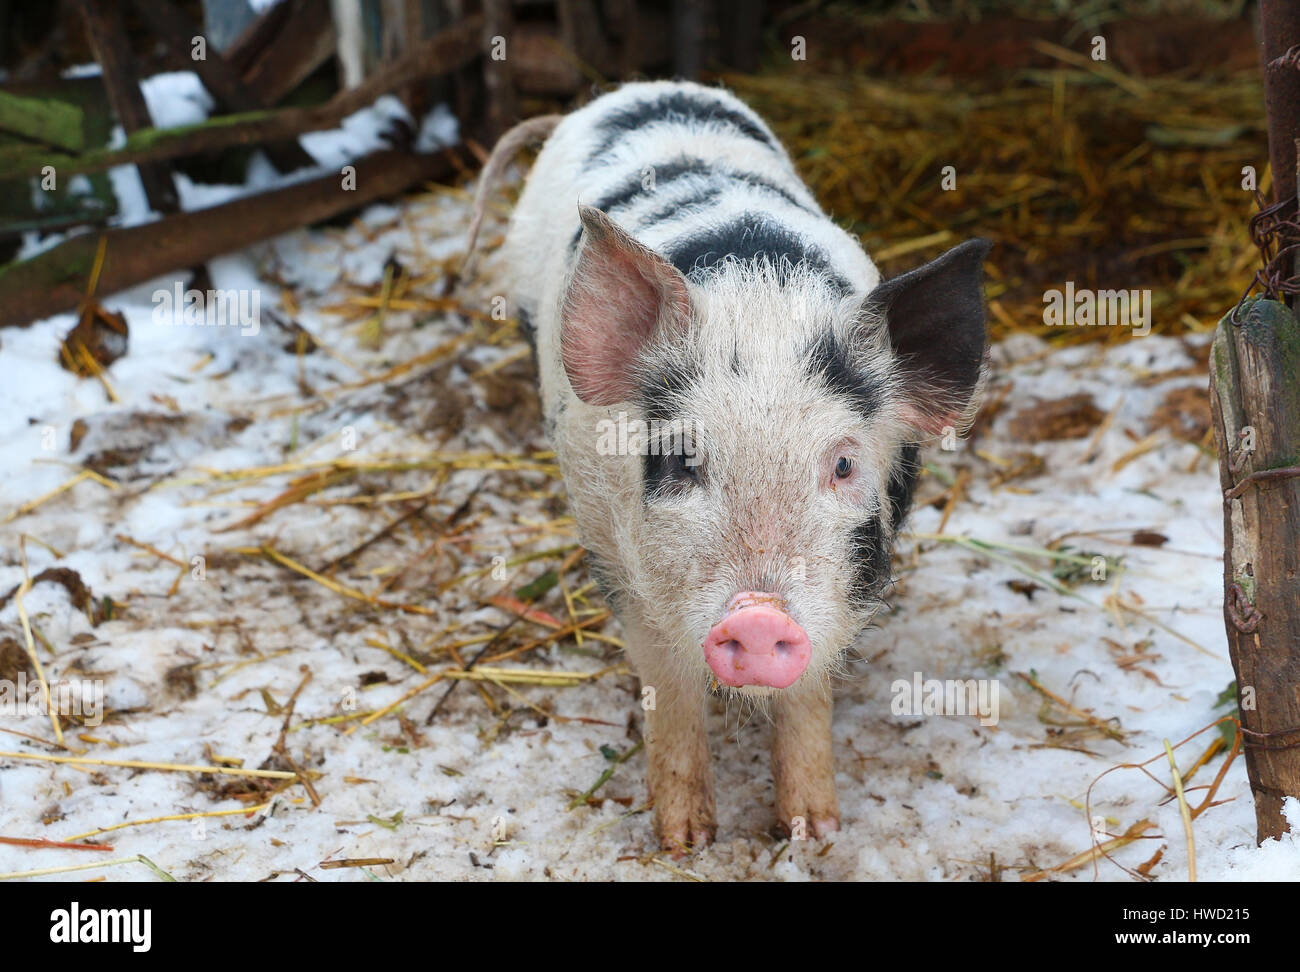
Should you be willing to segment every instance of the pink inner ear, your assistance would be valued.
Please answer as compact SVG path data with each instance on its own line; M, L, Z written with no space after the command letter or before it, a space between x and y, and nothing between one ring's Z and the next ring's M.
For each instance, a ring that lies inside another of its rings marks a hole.
M636 391L635 369L636 357L652 336L662 316L685 321L689 314L689 298L680 274L662 258L625 236L604 214L599 214L599 225L592 225L595 218L584 213L587 235L575 274L562 303L561 351L563 364L576 395L589 405L606 406L630 400Z
M925 434L934 435L941 435L947 427L957 428L962 416L956 412L940 408L933 410L926 410L920 403L908 401L900 406L899 414L902 421Z

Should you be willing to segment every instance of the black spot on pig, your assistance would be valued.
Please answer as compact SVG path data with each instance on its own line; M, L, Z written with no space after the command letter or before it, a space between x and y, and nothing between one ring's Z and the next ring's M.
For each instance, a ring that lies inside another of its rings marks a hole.
M689 457L680 451L665 453L647 453L644 457L644 494L647 502L679 495L693 487L697 481L696 467L692 466Z
M694 455L694 442L686 423L683 405L700 376L694 363L688 359L662 362L650 371L641 382L638 399L646 422L670 422L681 419L684 427L678 430L660 431L660 436L650 437L643 463L643 479L644 495L647 502L681 493L696 483L698 471L691 459Z
M879 409L881 402L881 390L873 379L859 371L854 365L848 350L831 331L827 330L805 351L804 359L807 370L813 378L822 382L835 394L843 399L865 419L870 419Z
M850 601L856 604L866 606L877 602L890 582L890 554L880 518L876 516L859 525L851 534L850 549L852 576L847 594Z
M638 399L647 419L668 421L681 416L683 402L688 399L692 388L700 378L698 368L694 362L687 360L664 361L648 372L640 382Z
M755 118L729 106L703 92L678 91L639 101L611 112L596 125L603 136L589 154L588 163L597 162L624 136L654 123L666 121L700 125L707 124L721 124L773 150L778 150L774 138L764 130Z
M891 514L891 533L896 531L910 510L912 499L921 468L918 445L910 443L903 446L891 471L888 487L888 496Z
M665 256L684 274L697 282L711 270L729 258L751 263L766 261L779 271L787 271L797 265L805 265L824 276L832 288L842 295L848 294L851 288L846 280L833 271L826 253L761 213L746 213L726 223L707 227L678 239L667 246Z

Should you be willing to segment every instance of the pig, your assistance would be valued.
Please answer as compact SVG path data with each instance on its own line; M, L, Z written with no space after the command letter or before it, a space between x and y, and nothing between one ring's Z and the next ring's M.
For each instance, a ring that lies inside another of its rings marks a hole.
M545 138L510 220L501 254L506 295L535 346L544 416L590 568L623 631L627 657L643 685L649 785L661 846L680 854L706 846L716 835L714 776L706 730L707 699L713 691L766 713L773 726L771 761L777 822L787 832L824 838L840 827L831 740L833 682L891 586L891 549L919 477L919 446L938 433L968 426L985 374L986 328L981 276L988 241L969 239L919 268L885 281L860 244L824 213L766 122L725 89L680 81L624 84L567 115L528 120L501 139L484 171L473 237L489 185L524 141Z

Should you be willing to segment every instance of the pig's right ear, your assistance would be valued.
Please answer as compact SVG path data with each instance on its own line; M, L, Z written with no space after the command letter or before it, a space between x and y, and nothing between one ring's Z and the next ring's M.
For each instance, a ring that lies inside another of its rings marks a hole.
M986 339L986 322L982 265L992 243L977 238L958 245L927 264L880 284L867 298L865 306L869 319L884 319L902 376L905 396L903 420L924 433L939 434L946 426L961 426L982 379Z
M561 357L571 385L579 398L590 405L607 406L631 400L636 393L636 367L639 353L659 330L680 330L690 322L690 301L685 279L670 263L626 234L606 214L592 207L580 206L580 216L584 232L579 259L561 303Z

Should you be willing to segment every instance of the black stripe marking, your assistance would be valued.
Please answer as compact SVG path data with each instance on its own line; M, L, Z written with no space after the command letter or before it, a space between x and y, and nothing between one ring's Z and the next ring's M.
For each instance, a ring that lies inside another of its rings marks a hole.
M665 255L683 273L696 282L727 258L756 263L765 260L778 270L803 264L826 276L830 284L842 294L848 294L851 290L849 283L832 269L825 253L761 213L746 213L729 222L677 240L669 244Z
M700 188L697 192L669 202L640 218L639 226L648 227L675 216L684 209L704 206L713 202L726 191L729 185L717 183ZM730 182L742 184L749 188L772 193L778 196L795 207L807 212L814 212L785 190L759 177L743 173L721 173L720 177Z
M686 209L706 206L717 200L723 193L725 187L714 185L700 188L698 191L668 202L642 217L638 222L639 227L647 228L677 215Z
M756 116L730 107L702 93L677 91L641 101L611 112L597 123L597 128L605 134L589 155L588 162L595 162L626 134L657 122L680 120L698 125L721 122L744 136L775 150L779 150L774 138L764 130Z
M651 185L646 187L644 170L625 180L619 187L603 196L594 203L595 208L608 213L625 205L640 195L657 192L662 187L689 175L711 175L712 167L702 159L683 156L669 162L648 167L651 174Z
M703 176L713 180L726 180L774 194L796 208L809 212L814 211L785 188L758 174L725 169L699 158L681 157L663 164L649 166L650 184L646 185L646 169L635 174L593 203L594 207L608 213L623 207L642 195L652 195L675 182L690 176ZM725 186L717 186L719 191Z
M650 167L654 175L652 185L647 188L643 174L634 175L595 202L594 207L608 214L632 202L639 196L656 194L666 186L692 175L706 176L713 180L723 180L773 194L802 211L817 214L814 210L785 188L760 175L744 172L717 170L703 159L682 157L671 162ZM713 201L726 190L727 185L714 183L700 188L695 192L682 198L671 200L638 221L640 226L647 227L675 215L684 208L705 205ZM581 227L570 240L569 253L574 254L581 239Z

